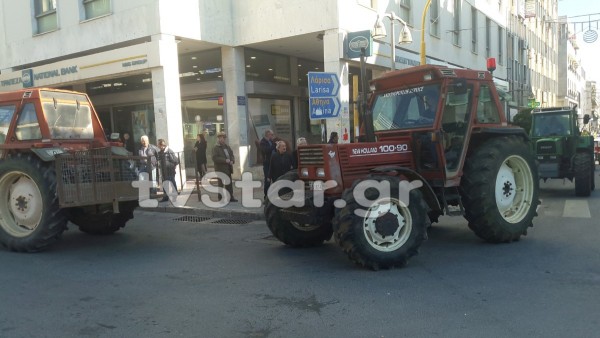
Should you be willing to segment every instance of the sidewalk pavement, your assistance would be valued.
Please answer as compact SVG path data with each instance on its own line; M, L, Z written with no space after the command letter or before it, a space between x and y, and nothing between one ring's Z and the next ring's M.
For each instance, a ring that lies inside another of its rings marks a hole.
M182 189L178 197L177 203L183 206L176 206L170 201L164 202L160 202L162 198L162 192L157 199L159 203L157 207L139 207L140 210L155 212L161 212L202 216L214 218L237 218L251 220L264 220L263 203L263 197L264 195L262 187L253 189L254 198L262 203L260 207L246 207L242 206L241 190L233 187L234 195L238 202L231 202L223 207L209 207L199 199L198 193L194 180L189 180ZM208 192L200 183L200 190L201 196L207 195L213 201L217 201L217 193Z

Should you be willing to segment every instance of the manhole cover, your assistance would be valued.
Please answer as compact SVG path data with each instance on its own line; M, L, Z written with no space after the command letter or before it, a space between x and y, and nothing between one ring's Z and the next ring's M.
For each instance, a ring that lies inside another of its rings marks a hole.
M247 224L251 222L252 222L252 220L242 219L219 219L212 222L210 223L221 224Z
M182 216L174 219L174 221L186 222L190 222L197 223L205 222L212 219L213 218L208 217L204 217L191 215L185 215L187 216Z

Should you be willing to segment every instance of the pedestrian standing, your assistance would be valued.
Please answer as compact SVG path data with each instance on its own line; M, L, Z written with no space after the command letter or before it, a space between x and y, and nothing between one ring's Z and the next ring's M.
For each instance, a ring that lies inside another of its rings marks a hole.
M337 144L338 142L339 137L337 132L331 132L330 137L328 143L331 144Z
M273 131L271 129L267 129L264 133L264 137L260 140L260 150L262 155L263 163L264 185L264 196L266 199L268 189L270 184L269 179L268 181L269 168L271 156L275 151L275 142L273 141L274 135Z
M162 201L168 201L169 199L169 192L166 188L166 182L170 182L172 185L174 190L170 194L172 196L177 196L177 186L175 178L177 165L179 165L179 159L172 149L169 148L166 141L163 139L158 139L158 146L160 150L158 155L161 172L163 183L163 189L164 195Z
M156 182L157 178L157 174L156 170L157 164L157 159L159 148L149 143L149 139L147 135L143 135L140 139L141 146L138 150L138 155L143 158L140 162L138 169L139 177L140 181L146 179L152 182ZM151 192L154 193L156 192L155 183L152 184Z
M130 135L128 132L124 132L126 133L123 133L122 140L123 146L128 152L132 154L134 151L134 146L133 139L131 139Z
M231 178L233 171L233 164L235 163L235 159L234 154L231 148L226 144L226 140L227 136L225 132L219 132L217 135L217 144L213 147L212 154L212 160L213 158L215 172L219 172L229 177L229 184L225 185L221 179L218 179L218 184L221 188L225 187L225 189L229 192L230 196L230 202L237 202L233 194L233 183ZM220 198L222 199L223 194L220 194Z
M271 156L270 169L268 177L271 183L276 181L280 177L284 174L293 169L293 163L291 155L287 151L287 147L285 141L277 141L276 148L276 152Z
M207 172L207 159L206 155L207 147L207 142L205 138L204 134L197 134L197 140L194 147L195 152L196 164L196 173L199 173L201 180Z

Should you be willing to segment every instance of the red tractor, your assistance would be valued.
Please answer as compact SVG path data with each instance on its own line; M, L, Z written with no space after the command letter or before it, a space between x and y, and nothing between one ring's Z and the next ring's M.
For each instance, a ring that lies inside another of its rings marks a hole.
M54 89L37 88L0 93L0 243L12 251L31 252L43 250L60 238L69 221L79 226L80 230L92 234L110 234L125 226L126 222L133 217L133 211L138 205L138 190L131 185L137 178L134 167L136 159L129 155L121 143L108 141L92 104L86 94Z
M425 65L388 73L370 83L372 92L367 104L362 124L366 127L366 137L358 143L306 145L298 149L298 169L283 176L272 185L265 208L267 224L274 236L289 246L304 247L319 245L333 237L352 261L362 266L374 269L404 266L416 253L427 235L427 228L442 215L461 215L465 217L471 230L485 241L496 243L517 241L532 226L538 204L538 176L534 157L525 130L508 125L490 72Z

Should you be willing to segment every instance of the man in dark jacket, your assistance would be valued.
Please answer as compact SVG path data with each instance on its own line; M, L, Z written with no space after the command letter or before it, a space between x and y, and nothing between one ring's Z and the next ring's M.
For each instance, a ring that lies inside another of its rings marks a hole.
M233 195L233 183L231 177L233 170L233 164L235 163L235 159L234 154L232 150L226 143L226 137L227 137L225 132L219 132L217 135L218 142L214 147L212 151L212 157L214 164L214 168L215 172L221 172L229 177L229 184L225 185L225 187L229 193L231 198L230 201L233 202L237 202ZM222 180L218 179L219 187L223 188L224 185Z
M264 196L266 197L267 193L270 183L268 179L270 160L272 155L275 150L275 143L273 140L274 134L271 129L267 129L264 133L264 137L260 140L260 150L262 155L263 163L264 185Z
M293 169L293 163L291 155L287 151L287 147L285 141L278 141L276 147L276 152L271 156L270 171L268 177L271 183L276 181L278 178L292 169Z
M138 155L144 159L140 161L138 169L139 171L139 179L142 180L146 179L153 182L151 190L152 195L156 193L155 183L157 180L157 157L160 150L157 146L149 143L149 139L147 135L143 135L140 139L141 146L138 150ZM148 177L145 177L144 173L147 174Z
M171 195L177 196L177 186L175 178L176 172L176 166L179 165L179 160L177 156L168 146L164 139L158 139L158 146L160 150L158 155L162 178L164 195L162 201L168 201L169 197L165 185L166 182L171 182L173 186L174 190Z

